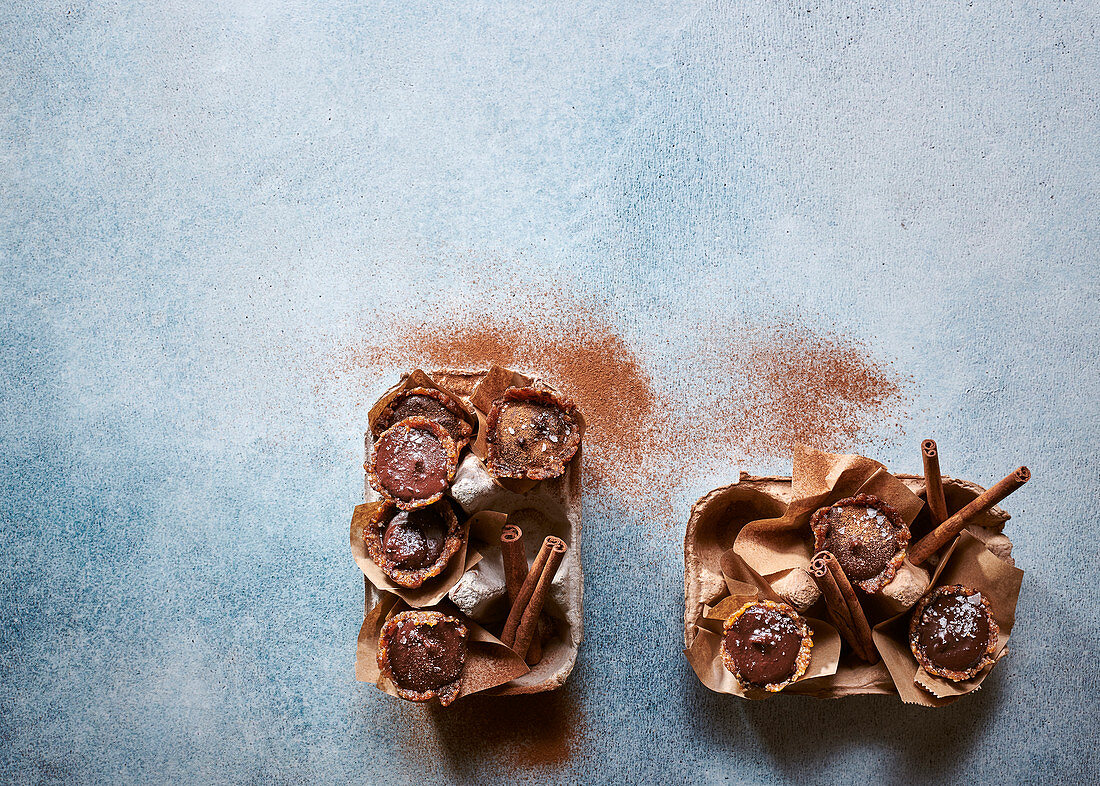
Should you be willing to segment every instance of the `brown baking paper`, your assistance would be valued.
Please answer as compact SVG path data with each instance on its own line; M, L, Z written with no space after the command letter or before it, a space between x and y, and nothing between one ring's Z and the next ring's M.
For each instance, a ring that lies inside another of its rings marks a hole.
M490 548L500 549L500 538L501 532L508 519L508 514L486 510L473 515L469 520L469 534L471 538L482 542Z
M994 663L973 679L960 682L953 682L927 673L915 659L909 645L909 626L912 615L910 610L875 626L872 635L902 699L907 703L934 707L943 706L978 688L996 664L1007 652L1007 645L1015 620L1015 612L1024 572L994 555L973 535L964 530L950 546L932 578L931 587L960 584L979 590L988 601L994 618L999 628L997 649L994 653Z
M720 544L732 544L742 527L775 509L783 510L796 498L790 478L749 476L742 473L738 482L710 492L693 506L685 537L685 640L690 646L710 623L703 617L727 595L736 595L744 584L750 585L747 593L775 599L770 593L770 584L777 577L773 574L765 581L730 548L721 549ZM897 696L899 692L885 663L865 664L845 649L835 674L813 679L804 679L784 690L820 698L832 698L861 694L884 694ZM838 456L832 467L816 464L816 473L808 471L799 476L802 490L836 481L840 494L853 494L863 483L859 469L863 465L862 476L869 478L877 469L878 464L864 460L838 461L849 457ZM950 506L958 508L978 495L982 489L969 481L946 477L944 481ZM913 684L917 665L908 651L907 632L898 640L906 646L901 653L912 668L910 690L919 691ZM895 609L875 618L874 603L865 606L872 625L898 617ZM923 476L897 475L913 492L923 492ZM820 602L809 610L808 615L823 619L827 611ZM998 508L996 522L999 528L1009 516ZM908 625L908 615L902 612L904 624ZM701 680L706 682L704 675L696 668ZM808 527L804 537L810 538Z
M386 392L374 405L368 413L368 424L372 438L377 438L375 424L385 408L401 393L407 390L417 388L426 388L438 390L454 401L462 411L469 423L475 430L470 439L476 438L479 429L479 421L473 408L454 392L438 384L422 370L416 369L405 376ZM460 453L463 446L459 445Z
M799 445L795 449L792 478L792 497L783 516L750 522L743 527L731 548L722 557L723 572L728 577L739 561L766 582L771 582L796 567L808 571L814 550L809 521L815 511L836 501L862 493L874 495L897 510L907 525L911 525L924 506L924 501L880 463L862 456L832 454ZM856 694L894 694L892 677L882 661L869 664L847 651L841 659L834 672L802 685L792 685L789 690L822 698L833 698ZM825 615L824 601L820 601L810 610ZM865 611L870 613L872 606L864 603Z
M478 420L477 436L471 444L471 452L485 465L487 454L487 418L494 402L503 396L510 387L527 387L536 382L534 378L494 364L475 388L470 399ZM509 478L493 478L494 483L513 493L524 494L536 486L540 481L536 480ZM586 426L586 421L582 412L578 408L576 416L582 444ZM553 392L553 388L543 384L537 384L536 387L542 387ZM580 457L580 449L571 461L578 461Z
M730 555L731 572L724 575L730 594L713 606L705 606L703 618L697 623L698 634L685 654L694 671L705 686L715 692L735 695L747 699L764 699L776 694L758 689L745 688L723 664L721 652L724 621L746 603L759 600L783 601L771 589L767 582L735 555ZM837 668L841 649L840 636L834 627L825 621L802 615L813 632L813 645L810 662L804 675L782 691L800 693L805 684L815 684L816 680L834 674Z
M433 369L430 373L431 378L439 385L449 390L468 403L474 389L486 375L485 371L450 369Z
M727 670L722 661L723 625L730 615L749 602L769 598L769 591L747 584L739 588L738 594L725 596L714 608L707 607L690 650L686 651L687 659L703 685L719 694L731 694L746 699L760 699L772 696L768 691L744 687ZM783 688L784 693L800 693L799 687L809 680L835 673L840 654L840 636L828 622L810 617L803 617L814 633L814 645L810 653L810 665L806 667L806 673L788 687Z
M432 609L459 618L469 629L467 661L462 676L458 698L490 689L504 684L527 673L529 669L523 659L478 624L465 616L452 605L448 603ZM382 628L389 618L403 611L409 610L409 606L395 596L386 594L374 608L367 612L358 636L356 666L356 680L363 682L372 682L381 690L396 697L397 693L391 681L382 676L377 660L379 640Z
M895 508L907 525L911 526L925 502L879 463L861 456L832 454L799 445L795 448L792 478L792 499L782 517L749 522L739 533L732 549L760 575L768 578L795 568L808 569L814 553L812 533L808 522L815 511L836 501L862 493L871 494Z
M387 503L383 500L357 505L354 510L350 530L350 541L353 557L368 580L377 588L385 592L395 594L412 607L421 608L438 603L461 578L464 573L480 561L481 555L469 546L469 533L475 519L479 517L488 518L497 514L478 513L459 527L463 545L448 562L446 568L439 576L428 579L419 588L407 588L394 583L370 558L365 545L364 528L376 510Z

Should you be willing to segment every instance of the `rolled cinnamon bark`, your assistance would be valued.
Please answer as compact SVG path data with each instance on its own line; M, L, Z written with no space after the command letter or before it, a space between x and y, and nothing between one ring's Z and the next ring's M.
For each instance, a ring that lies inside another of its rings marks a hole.
M522 530L517 525L507 524L502 528L500 539L506 590L507 595L510 606L514 604L527 575L528 569Z
M817 553L811 562L811 574L818 583L826 600L828 610L838 629L852 647L858 657L870 663L877 660L877 654L874 646L870 627L852 585L834 556L829 551L822 551Z
M947 511L939 460L937 443L931 439L927 439L922 442L922 454L926 484L926 497L934 527L938 526L948 519L949 515Z
M862 657L859 651L858 641L853 631L853 623L840 590L827 566L823 563L819 566L811 566L810 574L817 583L825 600L829 615L838 631L844 639Z
M550 552L542 573L523 613L515 635L513 650L525 658L527 658L532 639L537 630L539 618L549 592L551 583L567 550L565 542L553 536L548 536L544 541L544 548L549 544Z
M510 648L514 645L517 631L524 612L534 592L552 550L549 536L543 543L519 591L518 595L512 605L501 636L501 641Z
M1027 467L1020 467L1013 473L995 484L920 540L910 551L909 558L914 565L920 565L955 537L978 516L986 512L1029 480L1030 472Z
M525 662L530 666L534 666L541 660L543 652L542 644L543 628L542 616L540 615L535 631L525 657Z

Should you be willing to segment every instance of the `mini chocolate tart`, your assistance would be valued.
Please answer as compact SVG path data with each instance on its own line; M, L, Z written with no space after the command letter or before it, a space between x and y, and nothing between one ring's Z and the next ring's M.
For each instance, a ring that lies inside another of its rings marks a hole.
M815 511L809 523L814 534L814 551L826 550L832 553L850 581L865 593L871 594L880 590L892 581L905 558L911 531L896 510L873 495L859 494Z
M789 605L768 600L747 603L729 617L723 627L724 637L721 648L723 665L747 688L761 688L770 692L778 692L804 675L811 659L812 631L803 618Z
M450 396L437 389L419 387L403 391L396 396L382 411L372 426L372 432L375 438L400 421L410 417L424 417L441 425L454 441L460 450L469 440L473 432L473 428L461 406Z
M997 646L999 629L993 617L988 600L977 590L961 585L945 585L930 591L917 605L910 624L910 646L915 658L928 673L953 681L969 680L994 662L993 655Z
M493 477L538 480L560 477L564 472L566 464L573 458L580 446L581 436L576 407L573 402L550 391L528 387L524 388L508 388L502 397L494 402L487 419L487 466Z
M370 558L395 584L412 589L419 588L426 580L439 576L462 546L462 530L452 506L445 498L432 505L414 510L401 510L389 501L380 506L365 527L363 532L366 549Z
M443 707L451 704L458 696L467 654L468 629L459 619L434 611L406 611L397 614L388 620L381 631L377 662L382 674L391 681L400 697L412 701L428 701L435 696Z
M440 424L419 415L400 421L382 433L374 444L370 463L367 468L370 483L378 492L404 510L420 508L437 502L453 480L457 468L458 448L447 432Z

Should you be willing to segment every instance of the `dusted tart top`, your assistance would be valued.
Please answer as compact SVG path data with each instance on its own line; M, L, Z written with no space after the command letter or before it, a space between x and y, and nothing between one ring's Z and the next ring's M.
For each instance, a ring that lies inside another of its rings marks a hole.
M993 662L993 654L996 648L999 630L991 611L988 600L977 590L961 585L947 585L938 587L926 595L916 607L910 625L910 647L915 657L927 672L954 681L970 679Z
M402 420L411 417L424 417L441 425L448 434L460 448L468 442L473 432L473 428L461 406L452 397L437 389L419 387L403 391L395 396L380 414L372 427L373 434L376 438L383 432Z
M909 528L896 510L873 495L859 494L815 511L809 523L814 534L814 551L826 550L832 553L850 581L866 593L874 593L886 586L894 577L898 568L904 560L910 537Z
M509 388L492 406L487 421L488 468L493 477L538 480L558 477L564 473L566 464L573 458L580 446L581 433L575 405L568 399L547 390L528 388Z
M368 470L370 483L378 492L405 510L426 506L439 500L452 481L457 467L458 447L440 424L419 415L403 420L383 432L375 442Z
M792 607L786 604L766 600L747 603L727 619L723 627L722 658L724 666L746 687L761 688L771 692L779 691L801 677L805 673L810 661L812 644L812 632L807 624Z
M378 665L383 675L392 681L399 697L413 701L427 701L436 696L443 706L450 705L458 695L467 654L468 629L459 619L434 611L406 611L395 615L387 621L381 632L378 654Z
M402 510L388 502L380 507L364 529L363 533L367 552L373 562L398 585L409 588L418 588L427 580L440 575L449 561L462 546L462 530L452 506L445 498L432 505L412 510Z

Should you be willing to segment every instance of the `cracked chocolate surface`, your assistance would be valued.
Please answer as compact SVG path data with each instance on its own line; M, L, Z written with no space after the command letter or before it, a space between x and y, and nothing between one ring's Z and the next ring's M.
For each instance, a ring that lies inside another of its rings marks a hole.
M464 624L456 618L435 611L408 611L399 613L387 621L382 631L378 659L381 672L391 679L401 697L420 702L436 696L445 707L457 697L460 680L466 663L468 630Z
M746 604L728 619L723 628L722 658L724 666L746 686L778 691L804 674L809 663L812 635L804 620L789 605L767 601L760 601Z
M444 499L429 506L406 511L399 509L394 503L387 503L373 513L373 518L362 530L368 556L396 585L414 589L422 586L424 582L443 573L452 557L461 549L465 536L464 528L460 525L451 503Z
M403 420L384 432L375 442L370 469L371 484L382 494L396 501L398 506L406 509L426 505L439 499L454 477L457 460L457 448L454 442L440 425L421 417L411 417Z

